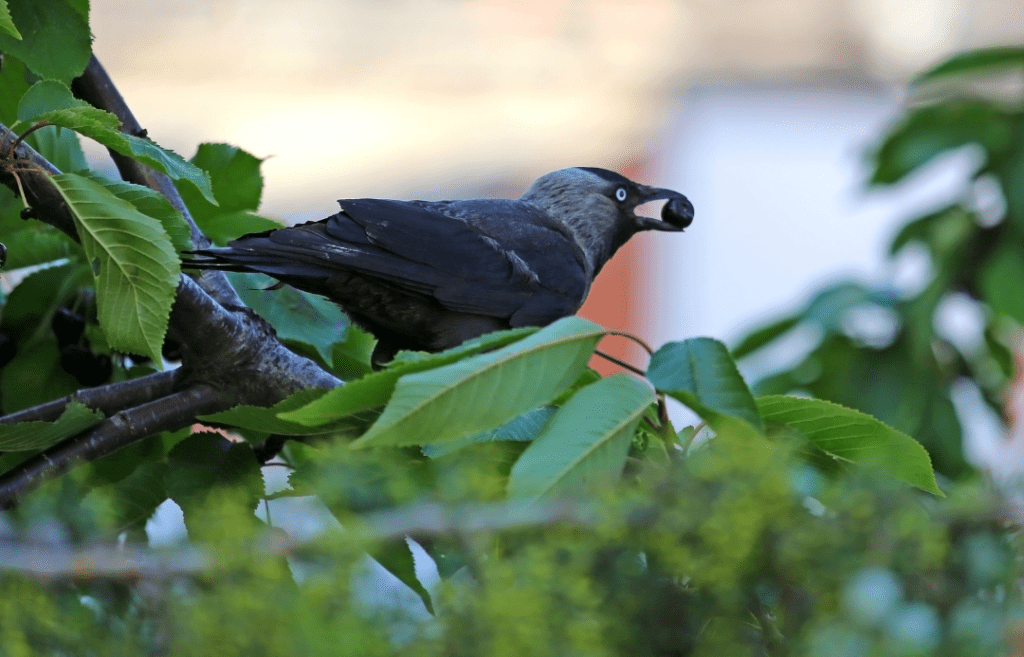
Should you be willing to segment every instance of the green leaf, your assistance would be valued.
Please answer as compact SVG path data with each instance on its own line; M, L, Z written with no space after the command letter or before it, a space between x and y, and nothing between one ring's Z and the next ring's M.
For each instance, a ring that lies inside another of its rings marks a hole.
M68 82L83 72L91 56L91 37L87 16L76 10L67 0L8 0L9 15L17 34L13 34L8 30L0 30L0 50L18 57L35 73L41 77Z
M0 425L0 451L25 451L43 449L79 433L100 422L104 417L100 411L94 411L81 403L72 401L57 420L53 422L33 421L10 425L4 424Z
M38 152L58 169L65 172L80 172L89 168L77 133L68 129L55 126L38 130L29 135L28 141Z
M279 221L259 215L247 210L241 210L236 212L222 213L217 213L201 218L193 216L203 233L213 242L219 245L223 245L241 235L283 228L284 224ZM187 204L190 209L197 205L194 201ZM199 199L198 194L192 195Z
M6 0L0 0L0 33L8 35L20 41L24 39L15 26Z
M96 283L98 320L111 347L119 351L148 355L158 364L171 307L180 275L179 261L166 232L156 220L141 213L130 203L119 198L102 186L85 177L74 174L62 174L50 177L73 216L86 256L93 267Z
M3 410L8 413L41 404L73 393L80 387L77 381L61 367L56 341L51 332L48 336L29 345L19 345L15 358L0 370L0 388Z
M803 318L799 315L793 315L773 322L750 333L739 341L739 343L731 349L732 357L737 360L761 348L781 336L800 323Z
M21 98L31 85L29 79L30 74L22 61L8 52L5 52L0 70L0 117L0 122L11 127L17 120L17 106Z
M90 172L84 172L80 174L101 185L117 197L130 203L141 213L158 220L171 239L172 246L177 252L192 249L191 231L182 214L171 205L167 198L158 192L146 187L121 181L112 181Z
M510 497L535 498L548 494L563 494L613 483L620 477L633 436L644 413L656 399L654 392L645 384L628 376L620 374L608 377L582 389L554 414L543 430L517 460L510 473L508 492Z
M943 77L970 74L989 73L1003 69L1019 70L1024 67L1024 46L998 46L980 49L955 54L934 67L918 75L913 84L919 84Z
M764 425L750 392L726 346L713 338L693 338L685 341L668 343L655 352L648 367L647 377L657 389L689 406L706 420L705 414L711 413L739 418L760 432L764 432Z
M971 98L959 98L932 105L925 106L909 112L905 119L893 129L874 155L875 169L870 182L874 184L893 184L945 152L973 143L982 147L988 160L1006 151L1013 132L1013 115L988 101Z
M914 439L861 412L821 400L782 396L766 396L757 399L758 408L765 420L787 425L803 434L819 448L834 458L860 465L876 467L890 475L928 492L943 496L936 483L928 452Z
M218 487L239 486L248 494L250 506L254 511L258 500L265 492L260 466L249 445L230 441L219 434L210 432L194 433L177 444L168 455L169 470L165 479L166 492L185 512L187 517L190 511L198 507L210 491Z
M18 113L19 124L46 122L73 130L123 155L130 157L167 175L176 181L187 181L212 203L216 203L208 177L203 171L171 151L163 148L151 141L121 132L117 117L75 98L67 86L54 80L41 80L33 85L25 94L19 104Z
M426 445L422 448L423 453L430 458L435 459L451 454L473 444L489 442L528 442L534 440L558 409L552 406L545 406L527 412L492 430L486 431L458 440L446 443Z
M603 327L578 317L566 317L517 342L496 351L482 354L442 367L403 376L398 380L394 394L381 416L365 435L354 443L353 447L419 445L452 441L502 424L527 411L549 402L575 382L585 369L596 344L606 334Z
M262 160L237 147L222 143L204 143L199 146L196 154L190 159L191 163L208 173L216 202L216 206L196 195L193 189L184 188L179 191L196 220L201 222L218 214L231 213L246 210L256 210L259 206L263 188L263 180L260 170Z
M537 331L534 327L496 332L478 337L452 349L436 354L426 354L414 360L395 361L385 370L373 373L333 389L317 400L302 408L281 414L282 419L314 427L330 423L347 416L383 407L390 398L400 377L404 375L440 367L485 350L503 347ZM409 356L417 352L401 352Z
M350 381L370 374L373 370L371 363L372 353L377 341L373 335L350 323L343 340L335 343L332 349L331 360L333 373L344 381Z
M959 204L953 204L905 224L890 244L889 254L894 255L911 242L920 242L926 245L935 259L940 262L957 249L969 238L977 227L974 216Z
M272 325L280 339L308 344L316 350L323 362L330 363L334 344L343 336L349 324L348 318L335 304L320 296L303 292L289 286L272 289L279 282L265 275L228 273L229 280L244 302L248 306Z
M400 538L383 542L370 551L370 555L387 570L416 593L422 600L428 611L433 614L434 609L430 595L416 575L414 556L406 538Z
M312 427L282 419L280 415L305 406L323 396L328 391L321 389L308 389L299 391L270 407L262 407L246 405L239 405L225 411L196 417L200 421L234 426L249 430L286 435L316 435L331 432L336 428L328 424ZM376 415L372 415L362 424L363 430L374 419Z
M1024 297L1021 293L1021 285L1024 280L1024 254L1021 253L1019 244L1008 243L1000 247L984 264L979 274L979 281L983 299L995 313L1011 317L1019 323L1024 324Z
M152 461L143 463L110 489L117 515L117 526L126 527L145 522L167 498L165 483L169 469L168 464L162 461Z

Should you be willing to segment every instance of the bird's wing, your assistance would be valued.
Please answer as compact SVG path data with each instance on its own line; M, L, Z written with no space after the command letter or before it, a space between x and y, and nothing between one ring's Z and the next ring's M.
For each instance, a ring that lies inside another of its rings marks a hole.
M434 297L449 310L511 319L512 326L543 324L576 311L589 288L573 243L562 234L529 216L535 209L517 206L515 201L438 202L410 202L375 199L340 200L343 211L322 221L241 238L228 245L236 251L247 250L262 261L255 268L268 274L287 277L326 277L339 270L369 275L402 289Z

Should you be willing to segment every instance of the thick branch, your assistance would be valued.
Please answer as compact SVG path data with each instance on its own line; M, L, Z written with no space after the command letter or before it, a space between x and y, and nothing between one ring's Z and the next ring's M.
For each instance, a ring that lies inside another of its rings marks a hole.
M130 380L92 388L84 388L67 397L0 417L0 424L15 424L28 421L54 421L59 418L70 402L77 401L92 409L100 411L109 416L121 410L172 394L177 371L165 371Z
M98 59L93 55L86 69L81 76L72 81L72 91L79 98L118 117L122 125L122 131L138 137L146 137L146 132L141 126ZM198 248L204 248L210 245L210 241L202 233L194 221L175 186L169 177L113 150L107 149L124 180L153 189L165 196L174 208L180 211L190 226L192 242ZM202 288L223 304L234 306L244 305L222 272L204 271L196 276Z
M228 312L201 291L191 279L182 275L171 317L171 332L183 345L188 381L210 384L220 390L231 391L238 403L268 406L303 388L331 388L341 384L340 380L326 372L312 361L288 350L277 340L272 328L263 320L247 309Z
M107 455L136 441L163 431L177 430L192 423L197 415L222 411L233 405L233 399L207 386L197 386L118 413L80 435L67 439L0 476L0 508L11 508L17 504L19 498L46 479L63 474L78 460L91 461Z

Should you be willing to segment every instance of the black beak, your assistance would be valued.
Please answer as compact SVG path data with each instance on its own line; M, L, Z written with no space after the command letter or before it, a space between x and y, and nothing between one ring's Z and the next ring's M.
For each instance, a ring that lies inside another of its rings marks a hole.
M691 202L682 194L673 190L639 186L640 190L640 201L638 205L655 200L667 199L667 203L663 207L661 211L661 220L645 217L636 217L641 230L682 231L692 223L694 216L694 208Z

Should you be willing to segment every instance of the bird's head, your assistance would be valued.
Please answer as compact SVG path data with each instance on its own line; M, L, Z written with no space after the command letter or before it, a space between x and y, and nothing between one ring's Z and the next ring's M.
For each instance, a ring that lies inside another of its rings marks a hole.
M652 187L636 183L615 172L599 168L577 167L555 171L538 178L520 198L543 209L549 217L569 231L583 251L593 276L620 246L636 233L644 230L681 231L691 224L694 216L694 207L683 194L672 190ZM635 211L640 205L656 200L666 200L659 219L637 215Z

